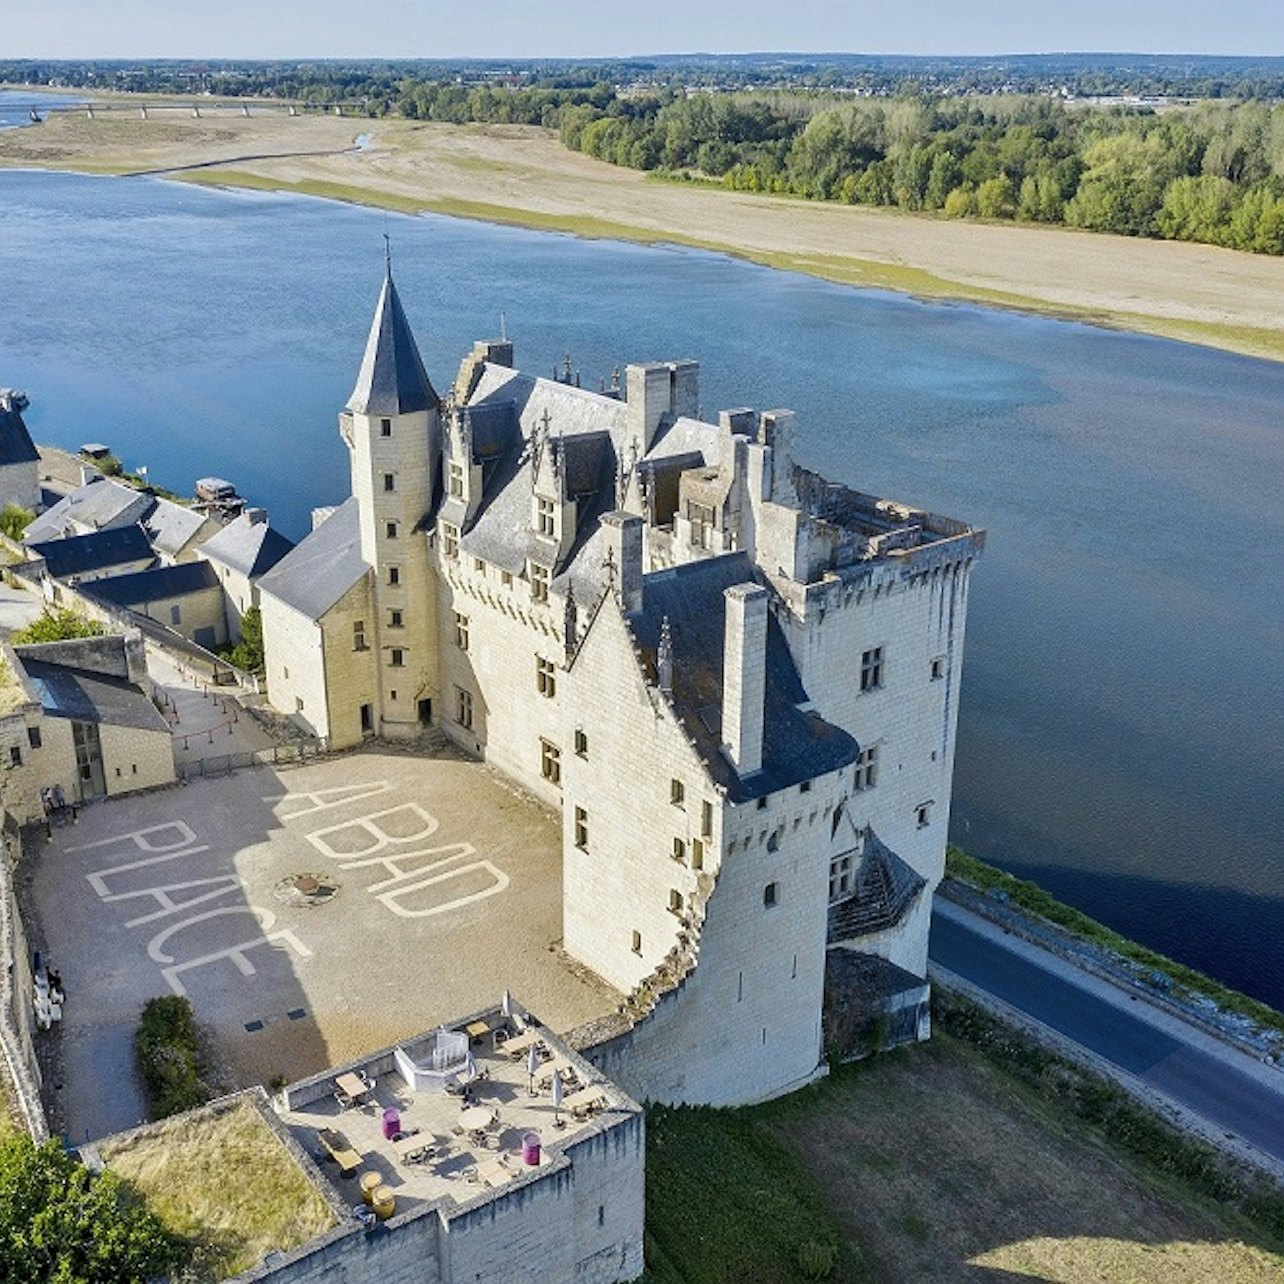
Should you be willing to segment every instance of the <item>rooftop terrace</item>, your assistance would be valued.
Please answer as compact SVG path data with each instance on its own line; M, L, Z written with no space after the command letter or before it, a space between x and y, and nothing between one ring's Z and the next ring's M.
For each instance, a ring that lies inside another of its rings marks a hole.
M509 1018L497 1007L344 1066L336 1067L286 1088L283 1120L299 1143L320 1160L320 1167L345 1203L358 1204L362 1196L359 1174L372 1173L393 1193L396 1219L448 1199L458 1206L484 1201L518 1183L528 1183L566 1165L568 1147L641 1111L639 1106L564 1043L514 1005ZM524 1145L529 1133L539 1135L538 1162ZM553 1071L563 1084L562 1107L554 1106Z

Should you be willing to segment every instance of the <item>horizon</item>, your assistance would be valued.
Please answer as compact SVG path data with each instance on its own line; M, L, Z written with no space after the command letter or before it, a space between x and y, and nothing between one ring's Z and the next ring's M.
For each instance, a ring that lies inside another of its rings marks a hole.
M489 63L494 62L517 63L548 62L593 64L678 59L748 59L793 58L814 60L860 58L896 60L998 60L1036 58L1076 58L1203 59L1249 61L1284 61L1284 53L1243 53L1220 51L1061 48L1055 49L999 49L967 53L944 51L913 52L893 50L826 49L820 50L767 48L721 51L710 49L674 50L651 50L606 54L530 54L509 53L438 55L334 54L297 53L266 55L236 54L149 54L17 55L1 60L11 62L240 62L339 63L348 62L457 64L466 62Z
M43 5L18 7L6 17L6 58L60 60L473 60L556 59L594 61L686 55L753 57L781 51L815 58L839 47L878 57L1013 57L994 49L1025 49L1025 56L1133 52L1140 56L1274 57L1284 55L1284 34L1270 0L1226 0L1214 11L1202 0L1135 0L1123 10L1116 0L1083 0L1071 11L1051 0L995 0L979 15L942 0L905 0L898 5L849 6L837 0L799 0L787 11L730 0L704 0L697 10L683 0L653 0L644 12L612 14L607 35L600 8L588 0L495 0L481 31L458 6L439 0L368 0L356 19L344 0L280 0L268 7L255 0L227 0L214 12L189 0L49 0ZM1154 47L1159 37L1170 49L1218 49L1214 54L1164 53ZM628 52L662 43L674 50L669 56ZM1263 46L1263 33L1273 30L1274 49ZM808 40L803 33L823 33L823 39Z

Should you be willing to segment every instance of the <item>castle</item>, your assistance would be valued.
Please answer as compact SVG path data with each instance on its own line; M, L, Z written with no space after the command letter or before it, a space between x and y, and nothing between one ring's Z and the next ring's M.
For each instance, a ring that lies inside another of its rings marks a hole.
M592 1033L593 1058L639 1099L730 1104L763 1099L809 1081L830 1053L851 1051L847 1019L879 1016L883 1037L903 1041L928 1034L926 963L932 892L943 874L969 575L985 541L982 530L829 482L793 462L794 414L738 408L702 419L695 361L628 366L622 387L595 393L564 377L521 374L508 340L476 343L443 399L427 375L388 268L341 434L351 457L351 496L259 580L270 701L338 749L372 737L413 740L433 729L497 768L562 814L564 950L627 996L617 1020Z

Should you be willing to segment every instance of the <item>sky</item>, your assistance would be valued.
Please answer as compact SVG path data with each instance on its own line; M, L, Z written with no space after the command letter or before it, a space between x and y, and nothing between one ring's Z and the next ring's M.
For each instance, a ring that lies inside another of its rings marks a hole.
M355 0L19 0L3 0L0 57L126 58L509 57L602 57L649 53L778 51L943 54L1090 51L1284 55L1284 25L1278 0L972 0L678 0Z

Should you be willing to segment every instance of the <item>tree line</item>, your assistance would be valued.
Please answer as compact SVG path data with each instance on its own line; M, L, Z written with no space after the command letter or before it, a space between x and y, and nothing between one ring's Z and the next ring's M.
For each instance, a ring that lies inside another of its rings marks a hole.
M676 177L716 182L731 189L969 217L1065 225L1126 235L1201 242L1258 253L1284 255L1284 104L1211 102L1173 110L1071 105L1046 97L836 99L827 95L664 92L630 97L607 84L516 88L407 81L389 109L419 119L543 125L557 130L564 145L614 164Z
M1258 253L1284 255L1284 104L1267 100L1208 100L1186 107L1081 104L1050 95L870 95L805 89L694 91L682 83L634 83L596 78L599 69L576 65L502 75L426 74L419 65L361 63L199 68L209 93L268 88L306 102L346 101L370 116L397 115L414 119L535 125L556 130L565 145L614 164L755 192L936 213L942 216L1045 223L1138 236L1201 242ZM798 86L816 67L803 64L775 71ZM138 88L150 70L131 63L116 70ZM718 64L720 76L761 74L764 68ZM165 74L194 75L190 64L174 64Z
M616 99L604 107L582 103L564 108L557 123L564 144L615 164L715 180L732 189L970 217L1053 223L1126 235L1202 242L1260 253L1284 254L1284 107L1258 103L1211 103L1173 111L1068 106L1049 98L856 100L842 103L804 98L695 94L639 103Z

